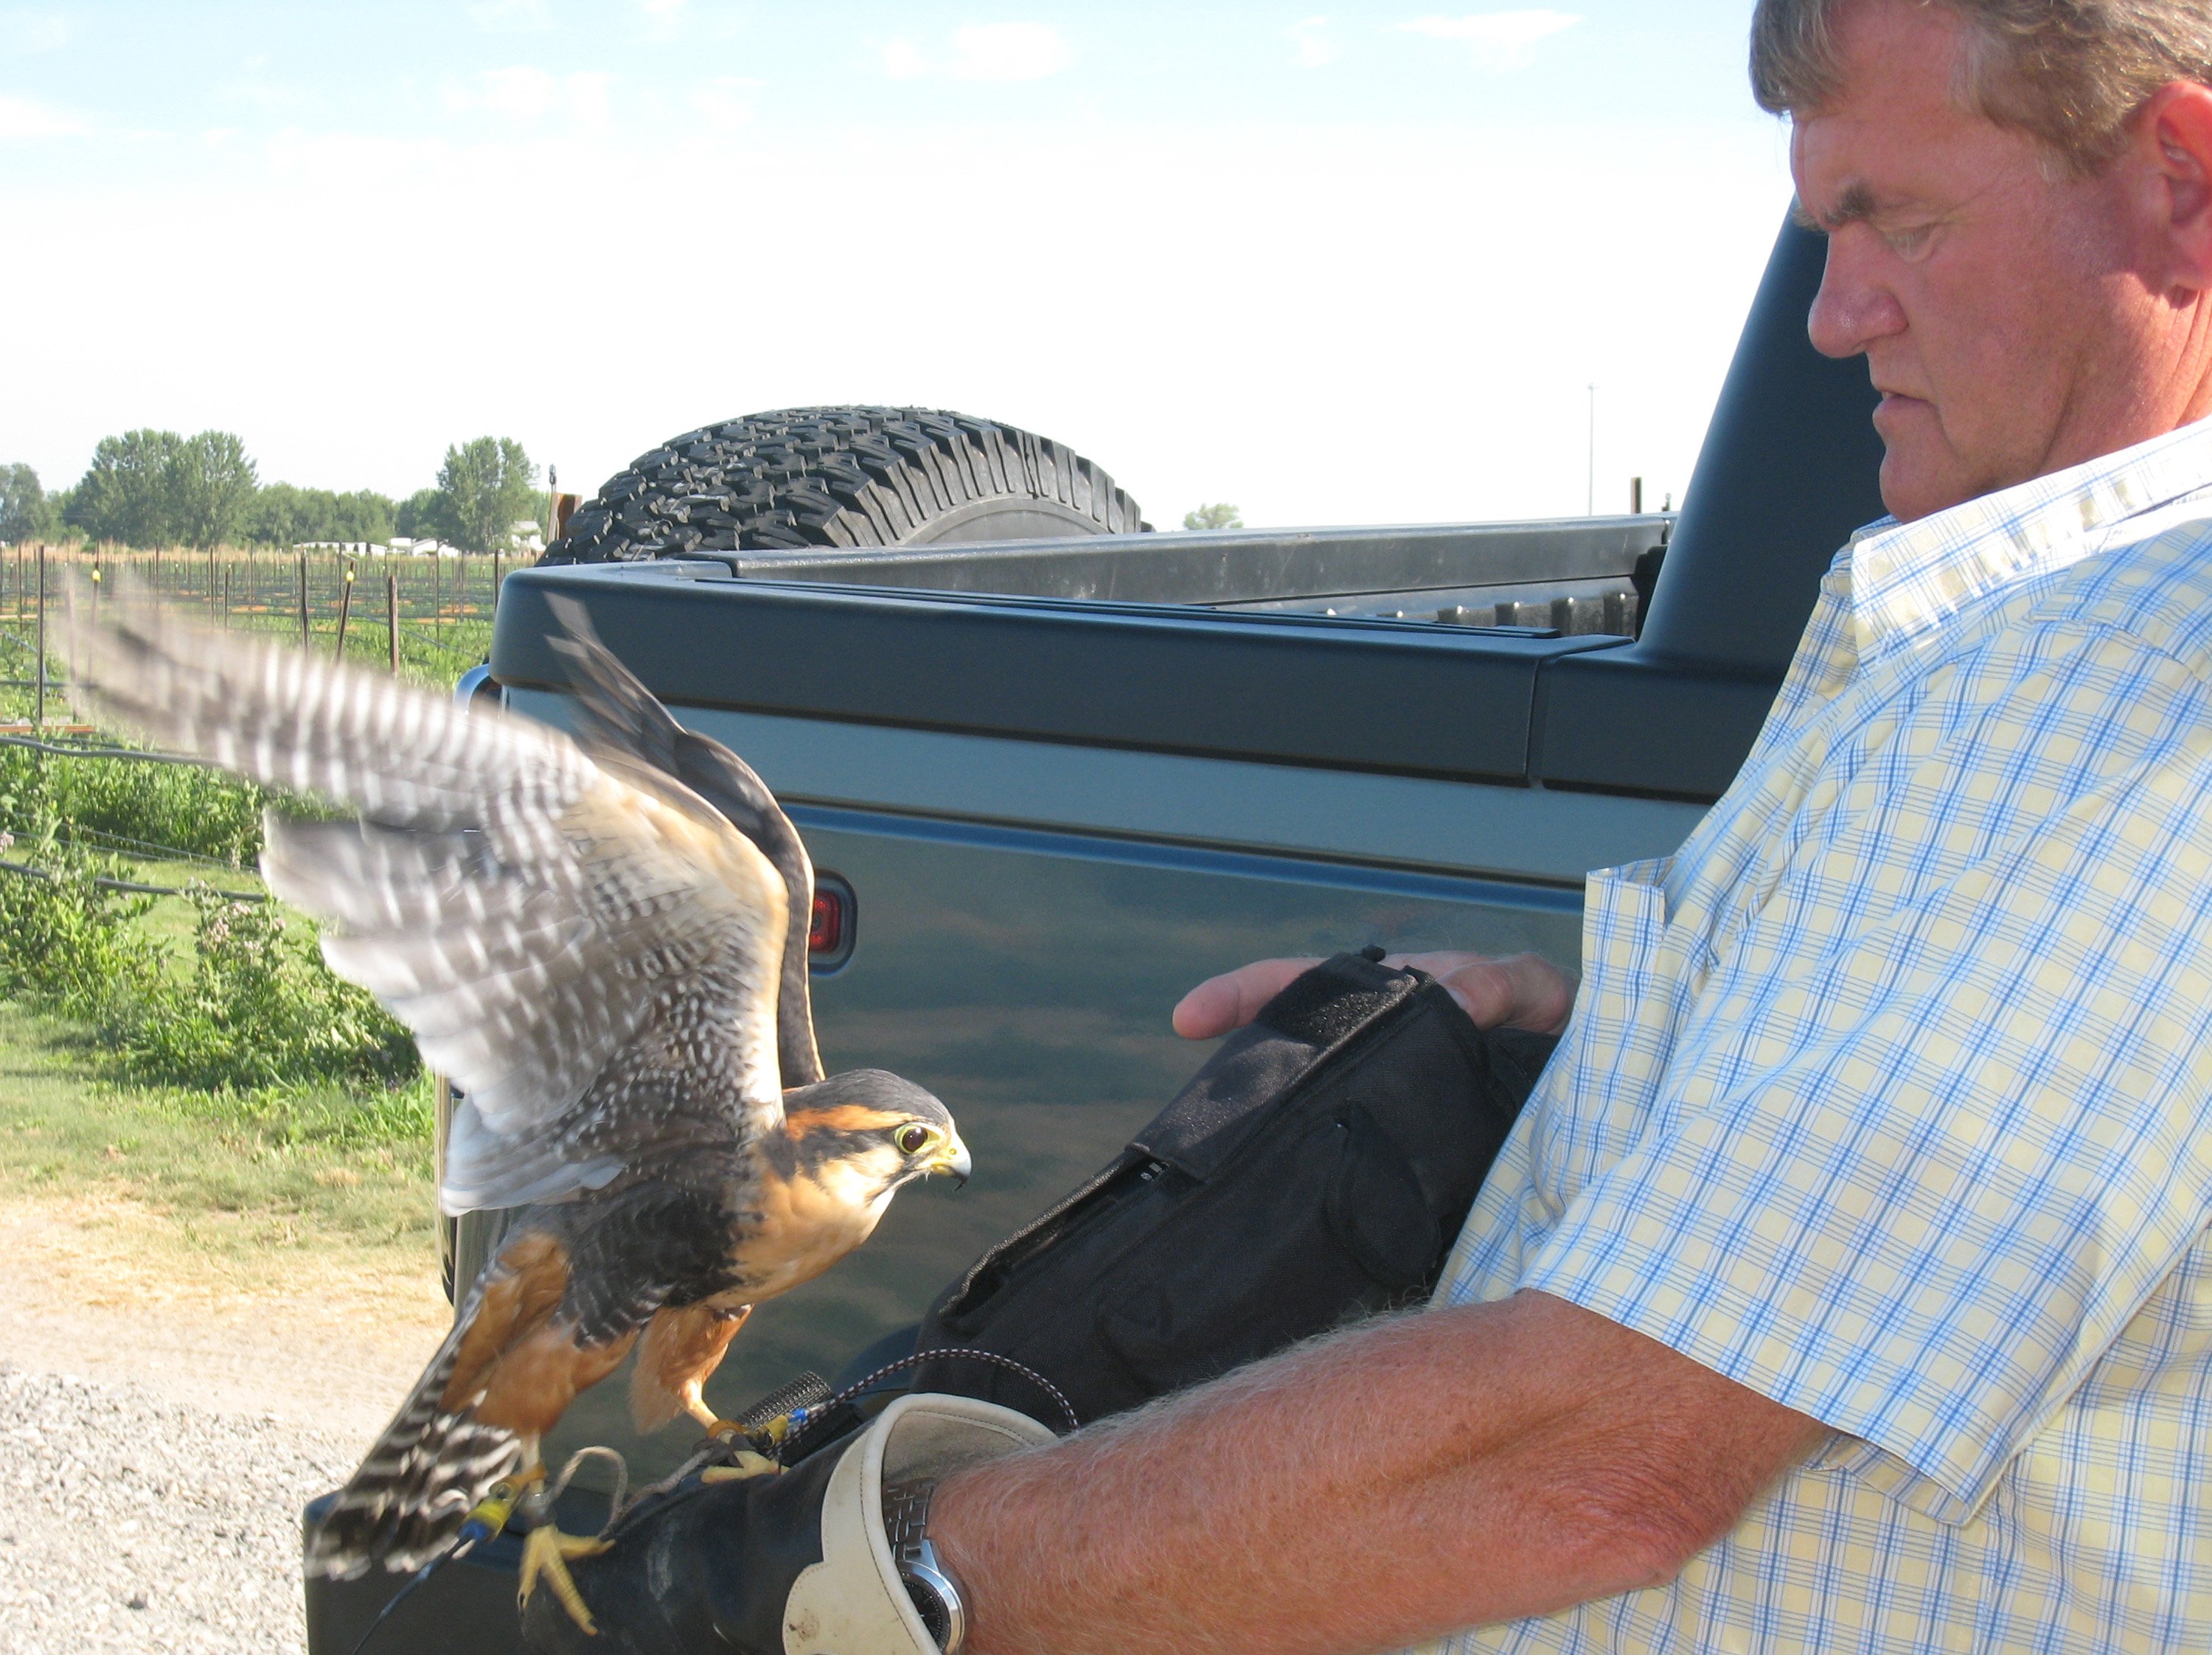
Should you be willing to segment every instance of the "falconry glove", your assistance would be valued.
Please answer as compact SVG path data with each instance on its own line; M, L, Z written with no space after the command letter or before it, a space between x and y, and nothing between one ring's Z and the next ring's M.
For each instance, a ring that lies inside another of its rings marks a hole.
M945 1602L915 1569L923 1539L905 1523L907 1545L895 1550L890 1530L912 1506L902 1496L967 1468L1054 1439L1047 1427L1005 1408L963 1397L921 1393L900 1397L871 1423L781 1473L688 1488L640 1517L605 1555L571 1564L578 1585L593 1608L599 1631L588 1635L545 1593L532 1598L523 1622L527 1646L543 1655L702 1655L727 1650L747 1655L937 1655L958 1641L942 1620Z

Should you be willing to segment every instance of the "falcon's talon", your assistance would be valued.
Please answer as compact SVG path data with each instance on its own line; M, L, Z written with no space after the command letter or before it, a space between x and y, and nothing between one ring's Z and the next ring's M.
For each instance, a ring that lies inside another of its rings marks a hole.
M780 1475L785 1468L775 1461L749 1450L738 1450L731 1464L708 1467L700 1472L702 1483L711 1484L750 1479L762 1476Z
M568 1559L599 1555L610 1549L611 1543L599 1538L567 1535L549 1524L531 1529L525 1537L517 1600L519 1610L525 1610L541 1576L570 1617L586 1635L597 1635L597 1626L566 1564Z

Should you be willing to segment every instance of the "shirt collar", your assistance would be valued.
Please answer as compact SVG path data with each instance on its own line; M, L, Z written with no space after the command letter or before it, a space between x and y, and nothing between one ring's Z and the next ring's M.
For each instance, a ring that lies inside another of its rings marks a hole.
M1859 658L1929 630L1975 599L2016 580L2066 567L2096 550L2109 526L2212 485L2212 421L2186 427L2115 453L1972 500L1905 525L1887 517L1857 531L1849 543L1853 635Z

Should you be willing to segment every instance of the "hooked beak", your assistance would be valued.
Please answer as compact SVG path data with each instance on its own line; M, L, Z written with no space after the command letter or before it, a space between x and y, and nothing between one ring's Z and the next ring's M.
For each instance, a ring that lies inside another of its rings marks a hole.
M939 1156L929 1167L931 1172L946 1172L955 1177L957 1185L964 1186L972 1171L972 1161L966 1147L957 1136L951 1139Z

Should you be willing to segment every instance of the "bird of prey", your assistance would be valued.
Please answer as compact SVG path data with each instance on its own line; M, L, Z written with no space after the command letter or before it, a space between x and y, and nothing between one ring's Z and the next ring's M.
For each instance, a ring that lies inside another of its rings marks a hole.
M522 1208L421 1379L309 1541L307 1569L331 1578L420 1567L450 1549L470 1513L501 1479L543 1478L538 1445L575 1397L636 1352L630 1399L641 1430L688 1412L710 1430L723 1429L701 1391L751 1306L819 1275L868 1237L898 1188L933 1172L967 1177L970 1160L946 1108L927 1091L880 1070L823 1077L808 1013L805 952L813 876L797 834L759 779L727 749L681 728L567 606L563 648L582 671L577 736L499 711L470 712L445 699L265 641L199 631L149 606L116 602L97 626L76 628L77 693L94 717L263 783L343 802L356 821L267 821L263 869L272 891L325 922L324 954L335 971L369 989L413 1031L425 1061L463 1094L449 1134L441 1199L446 1211ZM591 1548L545 1527L526 1537L525 1585L543 1570L588 1626L560 1560Z

